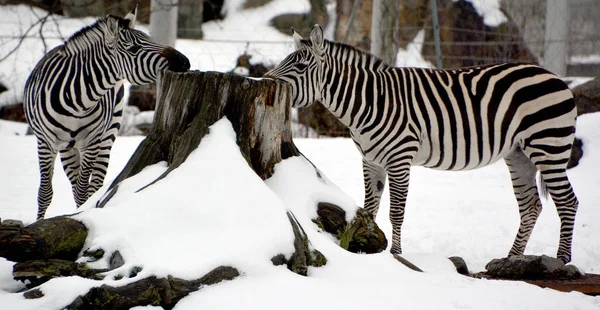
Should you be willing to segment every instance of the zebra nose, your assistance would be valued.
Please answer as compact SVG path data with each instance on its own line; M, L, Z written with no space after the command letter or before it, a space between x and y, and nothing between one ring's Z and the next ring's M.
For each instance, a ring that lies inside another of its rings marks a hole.
M187 57L178 51L170 47L166 48L162 53L169 63L168 69L172 71L179 72L183 72L187 71L190 67L190 63Z

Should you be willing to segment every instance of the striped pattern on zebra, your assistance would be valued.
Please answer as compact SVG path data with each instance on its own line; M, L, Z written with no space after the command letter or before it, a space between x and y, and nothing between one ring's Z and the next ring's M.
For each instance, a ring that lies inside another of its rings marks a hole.
M62 164L71 184L77 208L103 184L109 162L110 151L120 127L123 107L124 79L136 85L154 83L162 70L186 71L190 67L188 59L182 54L172 48L154 43L145 33L135 29L137 8L123 18L109 15L93 24L78 31L63 44L50 51L39 61L26 81L24 93L24 105L26 120L37 138L40 179L37 220L43 218L53 196L52 180L56 155L60 153Z
M282 80L291 84L294 107L305 107L318 100L350 129L351 136L362 155L365 192L365 208L376 216L387 175L390 191L390 217L393 231L391 253L401 254L401 227L403 222L411 165L418 165L441 170L467 170L484 166L503 158L508 166L521 218L520 226L509 255L522 255L542 206L536 185L537 171L555 203L561 223L559 246L557 256L564 262L571 261L571 244L578 201L567 177L566 168L574 137L576 121L576 108L570 91L566 84L555 75L538 66L530 64L499 64L452 70L391 67L375 57L347 45L324 40L321 28L317 24L312 31L309 40L305 40L293 31L297 49L264 76Z

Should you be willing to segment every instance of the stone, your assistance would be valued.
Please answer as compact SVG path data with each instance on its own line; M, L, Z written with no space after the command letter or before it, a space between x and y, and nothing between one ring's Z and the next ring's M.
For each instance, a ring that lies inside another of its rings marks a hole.
M349 223L346 222L346 212L340 207L331 203L319 202L317 206L317 218L312 221L317 224L322 230L335 236L340 242L341 247L353 253L365 253L369 254L382 252L387 246L387 240L384 233L375 222L372 216L363 208L358 209L353 220Z
M99 270L89 269L86 264L82 264L71 261L58 259L49 259L47 260L32 260L23 262L19 262L14 265L12 274L14 279L20 281L24 281L29 280L27 287L34 287L40 285L49 280L55 277L70 276L78 276L98 280L104 278L96 273L106 270Z
M7 219L2 222L3 229L5 227L19 228L23 228L24 226L22 221L18 220L15 220Z
M540 256L528 255L523 255L519 256L514 256L498 259L494 259L486 265L486 274L494 278L521 280L561 279L575 279L581 277L582 273L574 266L567 266L559 259L544 255Z
M368 254L379 253L383 251L387 248L387 240L384 233L377 225L371 214L363 208L359 208L353 220L348 225L340 237L340 246L349 251L355 253L364 253Z
M126 263L125 262L122 256L118 250L113 252L109 260L109 269L113 270L122 266Z
M24 298L27 299L38 299L44 296L43 292L38 288L36 288L27 291L23 293Z
M572 89L574 100L577 107L578 115L600 111L600 79L597 78L577 86Z
M458 273L464 275L469 275L469 271L466 263L463 258L457 256L453 256L448 258L454 265L455 266Z

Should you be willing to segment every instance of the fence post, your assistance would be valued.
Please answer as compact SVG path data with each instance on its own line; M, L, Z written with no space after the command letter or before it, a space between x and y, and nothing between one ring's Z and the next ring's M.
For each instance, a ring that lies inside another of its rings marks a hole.
M547 0L545 30L544 63L545 68L560 76L566 76L567 43L569 24L569 6L566 0Z
M437 2L436 0L431 0L431 8L432 12L431 13L432 17L433 27L435 46L435 50L437 63L437 68L439 69L443 69L441 50L440 44L439 25L438 17Z

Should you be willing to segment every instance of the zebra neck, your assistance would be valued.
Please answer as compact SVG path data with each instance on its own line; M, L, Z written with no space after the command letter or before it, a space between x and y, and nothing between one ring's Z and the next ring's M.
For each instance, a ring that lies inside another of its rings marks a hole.
M373 112L375 111L379 101L385 101L386 90L381 84L383 80L381 70L375 70L356 67L346 67L339 71L332 70L330 74L325 76L325 81L322 104L347 127L352 131L356 133L361 132L364 127L370 125L374 118Z
M87 85L86 89L81 94L75 95L79 103L84 107L84 111L88 109L94 108L99 100L122 79L119 65L115 61L113 55L105 43L100 30L92 26L73 36L64 45L65 62L64 70L68 70L71 72L78 72L80 73L72 76L78 77L73 80L73 89L80 89L80 85Z

